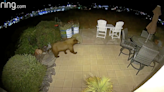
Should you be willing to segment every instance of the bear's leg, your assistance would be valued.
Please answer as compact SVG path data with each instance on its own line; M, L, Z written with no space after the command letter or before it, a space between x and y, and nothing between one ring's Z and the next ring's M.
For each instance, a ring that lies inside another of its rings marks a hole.
M67 54L66 50L65 49L64 53Z
M58 56L59 52L53 52L56 58L60 57Z
M70 48L70 52L74 54L78 54L77 53L76 51L75 53L73 48Z

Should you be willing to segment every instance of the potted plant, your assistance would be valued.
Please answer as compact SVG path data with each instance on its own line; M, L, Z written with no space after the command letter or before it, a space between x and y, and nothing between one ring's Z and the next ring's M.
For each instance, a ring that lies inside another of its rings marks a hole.
M95 77L90 77L85 80L88 87L81 92L112 92L113 86L109 78L105 77L102 77L102 78L94 76Z
M59 28L60 28L60 31L62 38L67 38L65 37L69 38L72 37L72 28L71 30L72 24L70 23L63 23L65 24L62 23Z
M78 34L79 32L79 22L73 22L72 26L73 34Z

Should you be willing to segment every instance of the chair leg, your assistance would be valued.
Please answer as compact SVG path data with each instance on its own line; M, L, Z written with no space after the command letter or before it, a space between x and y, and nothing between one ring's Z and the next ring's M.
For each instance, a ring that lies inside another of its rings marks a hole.
M104 34L101 34L105 36L99 36L99 32L100 33L102 32L97 31L96 35L96 39L97 37L104 38L105 40L106 36L106 32L107 33L106 31Z
M98 32L97 30L96 37L97 39L98 36Z
M137 76L140 71L139 69L136 74Z
M153 69L151 70L153 70L156 64L155 63L156 62L153 62L154 64Z
M120 39L121 32L119 32L119 37L118 38Z
M122 47L120 50L119 56L120 56L124 48Z
M110 28L109 35L110 37L112 34L112 30Z
M105 35L104 40L106 37L106 33L108 32L105 32Z
M137 73L136 72L136 76L140 71L141 70L144 68L144 65L140 64L140 67Z
M112 36L111 34L112 40L114 38L115 32L112 31Z
M153 63L154 65L149 67L153 67L152 70L153 70L156 64L155 63L155 61L153 61Z
M121 53L125 55L130 55L125 53L122 51L126 48L122 47L120 50L120 52L119 57Z
M131 60L134 55L134 51L132 54L132 50L129 49L129 54L128 60L129 62L130 58ZM131 57L131 55L132 55L132 56Z
M130 63L127 67L129 67L130 64L134 69L138 70L136 74L137 75L140 71L141 70L144 68L144 64L143 66L140 62L140 68L133 67L135 66L132 64L134 62L133 58Z
M135 61L133 59L132 59L127 67L127 68Z
M125 55L129 55L128 60L129 61L133 56L133 54L129 48L128 51L129 49L129 54L124 53L123 50L126 48L122 47L120 50L119 57L121 54L121 53ZM131 55L132 53L132 57ZM130 58L130 56L131 56L131 57Z

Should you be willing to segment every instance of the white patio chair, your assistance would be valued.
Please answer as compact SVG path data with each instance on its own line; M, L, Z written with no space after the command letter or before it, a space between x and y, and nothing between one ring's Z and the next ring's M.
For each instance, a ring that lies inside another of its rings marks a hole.
M124 23L123 21L120 21L116 22L116 24L114 28L113 27L111 31L110 29L109 36L111 36L113 40L114 37L115 38L119 38L120 40L121 30L123 29L122 25L123 27Z
M145 66L150 66L154 68L155 64L153 61L155 58L159 53L159 51L152 49L144 45L143 45L139 51L135 53L134 57L132 58L130 64L128 65L129 68L129 65L130 65L135 69L139 71L135 74L137 75L141 69L142 70L144 67ZM133 63L134 62L136 62L140 64L140 67L139 68L134 66ZM152 61L154 64L154 66L151 66Z
M107 28L106 26L107 22L108 21L102 20L98 20L97 23L98 23L97 27L97 31L96 38L99 37L100 38L104 38L105 39L106 38Z

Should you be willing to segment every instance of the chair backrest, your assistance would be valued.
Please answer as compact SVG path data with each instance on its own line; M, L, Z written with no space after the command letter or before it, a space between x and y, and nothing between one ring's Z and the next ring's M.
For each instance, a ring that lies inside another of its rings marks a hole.
M122 39L121 43L124 43L125 40L128 40L128 28L124 28L126 29L122 30Z
M107 22L106 20L99 20L97 21L98 25L99 26L106 26Z
M128 38L128 28L125 28L124 30L125 36L126 41Z
M134 61L135 60L145 65L150 65L154 59L159 53L159 51L146 47L148 46L143 45L139 51L134 57Z
M104 32L107 28L106 27L107 21L105 20L101 20L101 19L97 21L98 25L97 24L98 29L103 31L104 29Z
M123 27L124 23L123 21L120 21L116 22L116 24L112 31L115 32L121 32L122 28L123 29L122 25Z
M159 52L159 54L163 54L164 56L164 47L162 47Z
M142 30L141 37L147 38L148 36L148 32L144 30ZM153 36L152 33L151 35L150 33L149 40L151 40Z
M125 30L122 30L122 38L121 43L123 44L125 41Z
M159 61L160 61L164 60L164 46L163 48L159 50Z
M116 21L115 29L122 29L122 28L124 24L124 22L122 21L118 21L117 23Z

